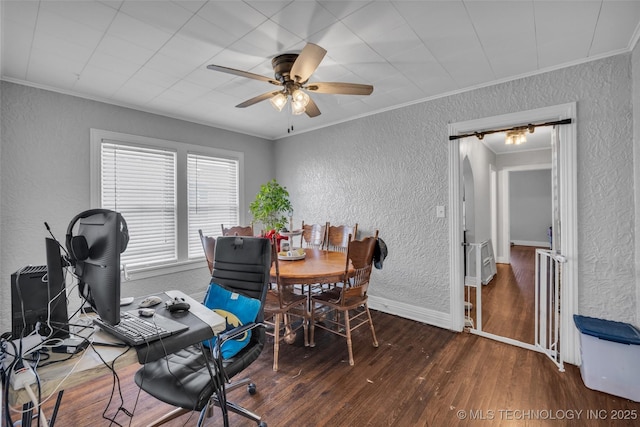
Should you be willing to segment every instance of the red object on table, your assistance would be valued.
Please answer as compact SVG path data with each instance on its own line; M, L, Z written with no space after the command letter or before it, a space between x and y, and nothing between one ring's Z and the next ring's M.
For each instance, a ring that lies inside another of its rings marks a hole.
M275 230L269 230L264 237L271 239L274 235L275 233L277 245L277 252L281 251L280 250L280 241L283 240L288 240L288 236L283 236L278 233L277 234Z

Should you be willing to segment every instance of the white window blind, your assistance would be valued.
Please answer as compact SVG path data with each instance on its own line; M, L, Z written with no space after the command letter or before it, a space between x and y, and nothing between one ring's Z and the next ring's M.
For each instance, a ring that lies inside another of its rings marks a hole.
M120 212L127 222L130 239L126 250L121 257L121 263L130 266L144 266L177 261L177 214L176 191L176 152L171 150L155 149L102 140L101 149L101 183L102 207Z
M214 236L221 236L221 224L233 226L239 224L239 193L238 160L188 153L187 158L188 218L188 258L203 257L203 250L197 229L202 229L205 235Z

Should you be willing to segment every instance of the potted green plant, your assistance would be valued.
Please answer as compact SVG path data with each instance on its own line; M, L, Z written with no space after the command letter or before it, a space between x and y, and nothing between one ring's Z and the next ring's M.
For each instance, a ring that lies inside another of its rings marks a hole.
M289 194L285 187L283 187L274 179L261 185L259 192L256 195L255 199L249 206L251 214L253 215L254 221L262 223L266 231L277 231L283 229L287 223L287 218L284 214L292 211L292 206L289 198Z

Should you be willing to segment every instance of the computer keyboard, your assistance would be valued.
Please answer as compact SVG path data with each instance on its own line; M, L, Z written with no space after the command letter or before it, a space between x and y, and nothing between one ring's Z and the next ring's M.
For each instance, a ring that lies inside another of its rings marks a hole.
M141 318L129 312L121 312L120 324L114 325L110 325L97 318L93 320L100 328L115 336L131 346L135 346L143 344L172 335L173 332L162 327L155 322Z

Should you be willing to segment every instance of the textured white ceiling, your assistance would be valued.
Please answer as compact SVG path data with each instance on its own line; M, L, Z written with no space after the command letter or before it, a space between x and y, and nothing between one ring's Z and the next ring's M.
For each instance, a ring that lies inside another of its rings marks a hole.
M640 19L640 1L605 0L565 1L479 1L475 0L415 1L133 1L129 0L81 1L3 1L1 12L2 40L1 75L3 80L40 87L273 139L285 136L291 124L297 133L440 96L631 50L637 39ZM241 110L234 105L277 87L267 83L207 70L205 66L212 63L272 77L271 58L283 52L299 52L307 42L317 43L329 52L309 81L337 81L370 84L375 88L371 96L312 94L322 114L314 118L275 111L267 101Z

